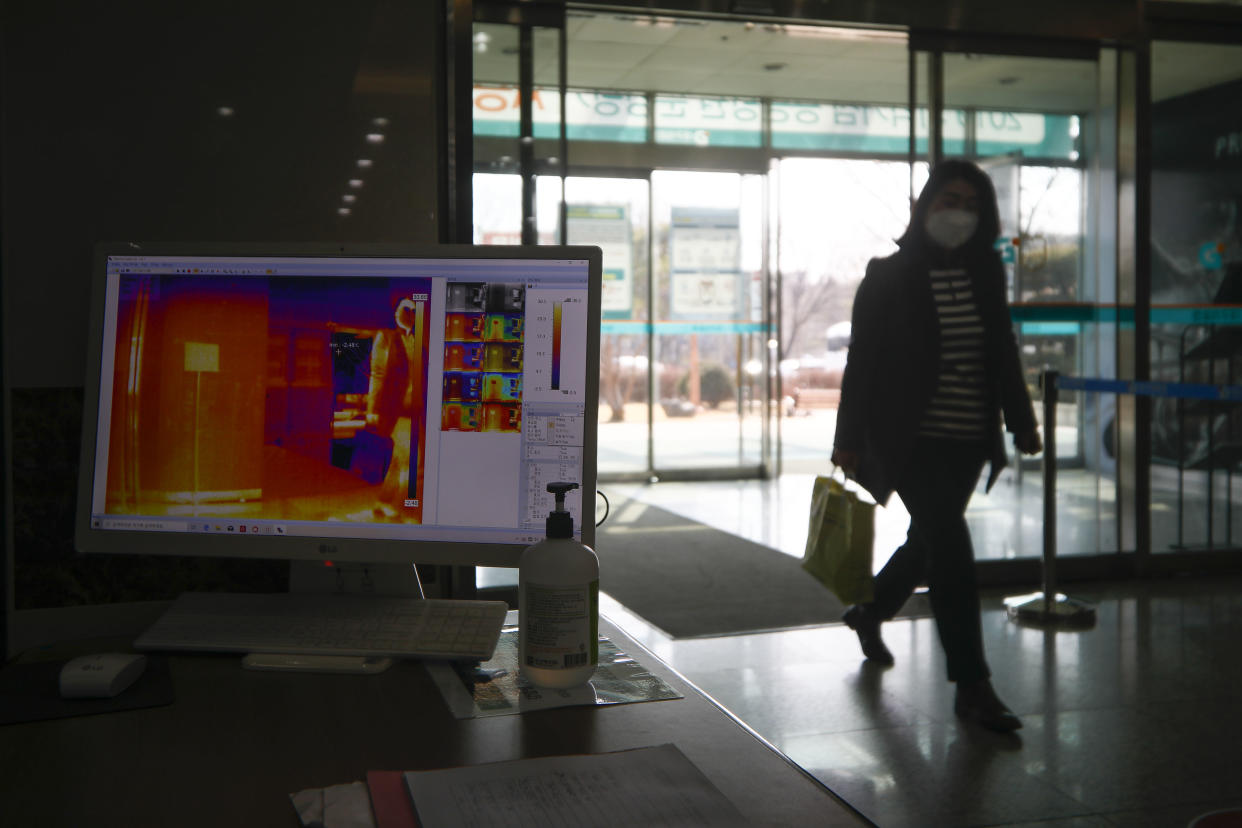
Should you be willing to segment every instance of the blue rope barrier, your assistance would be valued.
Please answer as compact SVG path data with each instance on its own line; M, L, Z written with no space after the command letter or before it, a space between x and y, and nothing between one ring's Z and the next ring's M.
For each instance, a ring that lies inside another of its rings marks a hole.
M1096 392L1187 399L1233 401L1242 401L1242 386L1163 382L1146 382L1073 377L1056 375L1056 387L1062 390Z

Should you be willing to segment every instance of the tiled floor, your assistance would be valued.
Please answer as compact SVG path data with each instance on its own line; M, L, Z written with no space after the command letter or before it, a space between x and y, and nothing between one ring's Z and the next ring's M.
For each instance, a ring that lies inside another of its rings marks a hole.
M952 687L946 679L942 653L932 619L896 620L885 625L884 635L897 660L894 668L876 669L862 661L853 632L840 625L710 639L673 640L605 596L604 613L879 826L1186 826L1197 814L1242 805L1242 576L1077 586L1072 594L1097 605L1098 623L1087 631L1050 632L1009 622L999 595L985 595L983 623L996 690L1025 723L1015 736L1002 736L959 723L952 714ZM624 496L635 496L796 555L805 539L809 477L791 476L770 482L669 484L613 490ZM1025 521L997 508L992 517L973 520L976 537L1014 538ZM882 518L877 551L904 534L904 516Z

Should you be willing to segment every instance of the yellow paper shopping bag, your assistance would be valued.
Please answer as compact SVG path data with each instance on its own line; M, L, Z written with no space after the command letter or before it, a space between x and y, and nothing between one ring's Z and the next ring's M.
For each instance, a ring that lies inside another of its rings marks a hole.
M846 605L870 602L873 598L872 558L874 535L874 504L863 501L840 481L832 477L820 475L814 481L808 536L802 567L827 587Z

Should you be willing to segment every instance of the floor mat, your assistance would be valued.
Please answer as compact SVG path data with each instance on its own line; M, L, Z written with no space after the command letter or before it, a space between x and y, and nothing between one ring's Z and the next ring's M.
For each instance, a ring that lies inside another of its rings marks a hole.
M675 638L711 637L840 622L846 608L817 580L802 570L800 559L631 498L616 506L611 517L597 530L595 547L600 559L600 588L628 609ZM917 593L903 608L902 616L930 616L930 608L925 596Z

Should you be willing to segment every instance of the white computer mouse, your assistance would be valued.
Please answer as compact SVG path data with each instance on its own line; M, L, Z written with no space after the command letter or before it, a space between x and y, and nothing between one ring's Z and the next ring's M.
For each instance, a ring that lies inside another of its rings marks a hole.
M128 688L144 671L147 661L146 656L141 654L112 652L86 655L71 659L61 669L59 680L60 695L64 698L112 698Z

